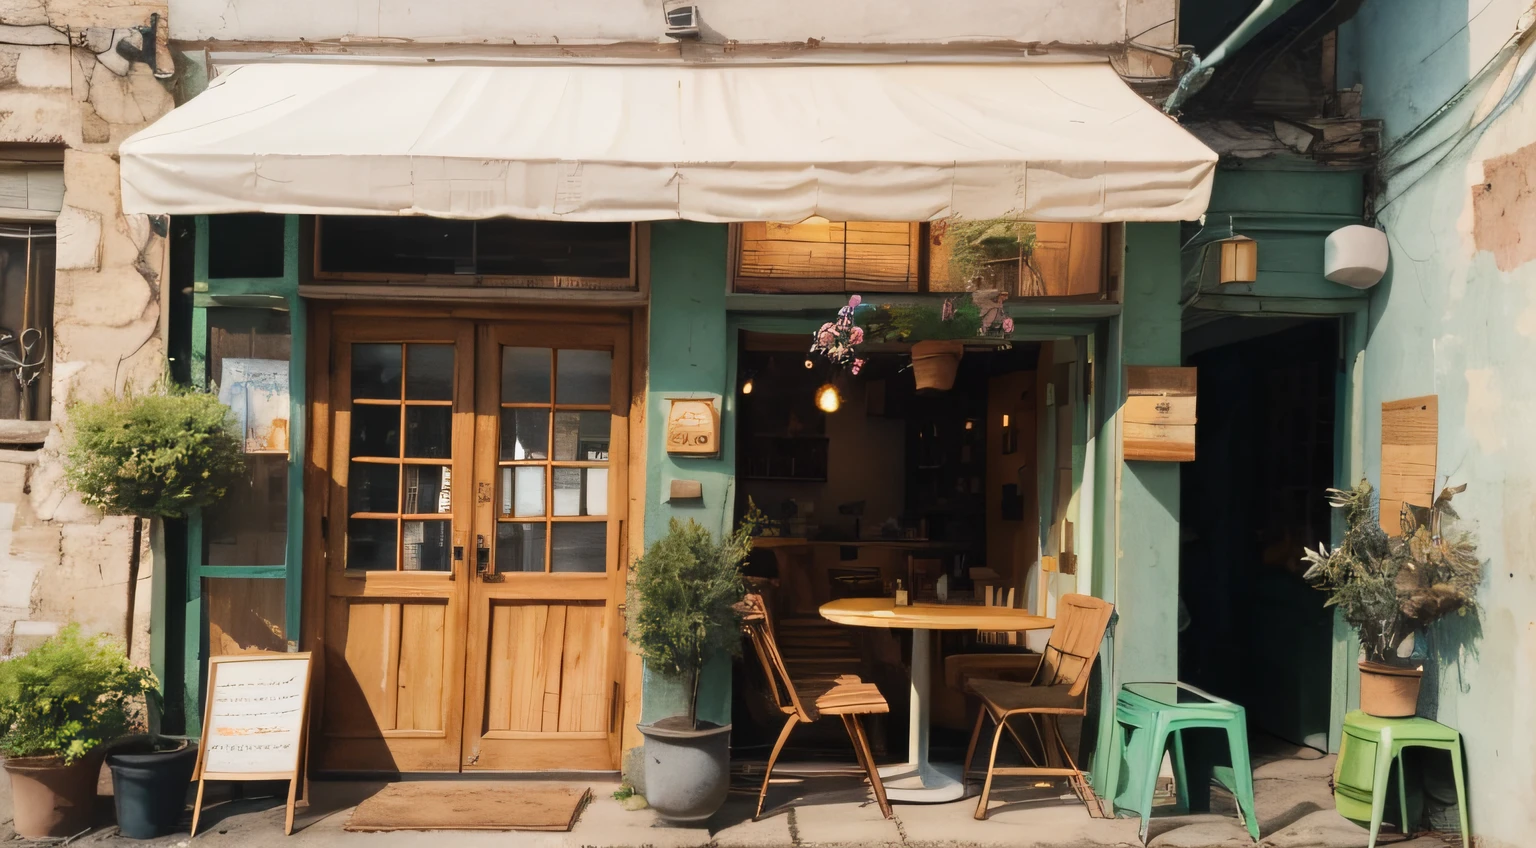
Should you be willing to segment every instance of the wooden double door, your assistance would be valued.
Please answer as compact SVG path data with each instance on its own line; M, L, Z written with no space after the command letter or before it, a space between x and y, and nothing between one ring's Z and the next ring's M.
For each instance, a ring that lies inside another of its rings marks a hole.
M413 319L335 315L329 318L326 433L330 448L325 516L324 681L316 765L326 771L601 770L617 769L622 668L623 527L627 498L629 335L627 318L564 324L534 314L526 320Z

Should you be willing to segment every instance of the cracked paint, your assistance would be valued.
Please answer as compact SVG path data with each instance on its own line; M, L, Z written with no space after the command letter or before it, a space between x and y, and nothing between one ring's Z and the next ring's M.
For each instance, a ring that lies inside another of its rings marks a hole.
M1507 272L1536 258L1536 237L1529 232L1530 221L1536 220L1536 188L1531 174L1536 173L1536 141L1510 153L1485 160L1483 164L1483 182L1472 187L1473 215L1473 233L1477 250L1492 252L1499 270Z

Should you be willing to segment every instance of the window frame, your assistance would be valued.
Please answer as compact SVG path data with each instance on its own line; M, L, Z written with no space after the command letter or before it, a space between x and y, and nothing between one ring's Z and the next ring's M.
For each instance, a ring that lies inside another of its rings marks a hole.
M39 303L30 309L27 305L31 291L23 291L22 324L27 321L25 313L36 310L43 327L19 327L18 333L31 329L40 329L44 354L35 383L44 387L38 391L37 406L25 418L19 414L23 405L19 402L17 417L0 417L0 444L21 445L41 445L52 425L51 410L53 361L56 338L54 307L57 289L57 262L58 232L55 219L23 215L0 214L0 226L29 228L29 235L15 237L27 241L27 254L23 286L30 290L33 280L32 242L40 237L52 241L55 260L46 282L39 279L36 293ZM48 234L31 232L39 228L51 230ZM10 378L11 372L5 371L2 378Z
M642 290L642 259L645 253L641 245L642 239L649 237L648 229L643 223L629 222L629 274L624 277L603 277L540 275L424 274L376 272L326 271L321 268L321 249L325 216L306 216L310 247L304 282L323 284L339 284L364 283L452 288L489 288L535 290L613 292L634 292Z

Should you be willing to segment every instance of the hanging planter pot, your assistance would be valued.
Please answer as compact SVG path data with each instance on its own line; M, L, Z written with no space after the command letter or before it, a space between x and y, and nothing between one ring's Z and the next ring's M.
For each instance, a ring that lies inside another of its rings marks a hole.
M917 391L947 391L953 387L959 363L964 351L963 343L958 340L920 341L912 346L911 357Z
M1370 715L1385 718L1403 718L1416 716L1417 703L1423 672L1422 667L1402 667L1361 660L1358 664L1361 676L1360 683L1360 709Z

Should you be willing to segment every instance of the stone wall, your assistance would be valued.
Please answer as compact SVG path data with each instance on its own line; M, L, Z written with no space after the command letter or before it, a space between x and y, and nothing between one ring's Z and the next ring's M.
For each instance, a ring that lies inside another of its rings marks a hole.
M61 463L69 401L156 382L166 369L162 287L166 253L162 222L120 213L117 147L124 139L173 108L168 79L172 66L165 44L165 5L125 0L0 0L0 146L17 143L59 145L64 149L64 197L59 219L54 321L52 427L41 451L0 450L0 654L23 650L65 622L78 621L89 630L124 635L127 567L132 536L131 518L104 517L82 503L64 484ZM148 659L151 577L160 553L146 533L135 624L134 655L141 661Z

